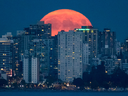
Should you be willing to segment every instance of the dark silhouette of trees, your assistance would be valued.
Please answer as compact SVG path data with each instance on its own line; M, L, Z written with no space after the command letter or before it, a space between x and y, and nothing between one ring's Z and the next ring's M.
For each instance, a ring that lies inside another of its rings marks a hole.
M119 68L117 68L117 70L116 68L114 72L111 76L112 87L121 87L125 89L128 85L128 76L124 71Z
M104 62L101 62L101 65L98 65L97 67L93 66L90 73L86 72L83 73L83 82L84 82L84 85L85 87L89 87L93 89L97 89L97 88L101 87L106 89L109 89L110 87L120 87L120 88L124 88L125 89L126 87L128 87L128 75L125 73L125 71L121 70L119 67L115 68L114 73L109 75L107 73L105 73L105 66L104 66ZM73 82L76 82L75 80L77 80L77 83L74 83L76 85L76 84L80 84L78 82L80 82L80 81L78 81L77 79L74 79L74 81ZM82 81L82 80L81 81Z
M21 83L23 85L27 84L26 83L25 80L22 80Z
M4 79L0 79L0 87L1 87L7 84L7 81Z
M77 78L75 79L74 77L73 84L76 85L78 87L80 87L81 91L84 87L84 83L82 79L81 78Z
M52 76L48 76L46 80L45 85L46 83L48 87L49 86L57 80Z

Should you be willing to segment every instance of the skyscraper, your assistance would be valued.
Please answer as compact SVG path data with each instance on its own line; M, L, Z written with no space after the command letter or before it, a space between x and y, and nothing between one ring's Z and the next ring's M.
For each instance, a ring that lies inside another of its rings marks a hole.
M115 32L111 32L111 30L106 28L106 30L105 28L103 32L99 32L99 49L98 47L99 51L99 54L105 55L109 56L117 54L116 53L116 48L115 50L116 45L115 44L116 36Z
M13 37L14 44L13 45L13 68L12 72L13 70L13 75L16 76L21 76L23 73L23 64L22 60L23 56L23 48L22 44L23 46L23 41L22 36L24 32L25 31L19 31L21 30L17 31L17 35Z
M39 59L38 61L39 63L39 74L40 72L39 77L40 77L39 79L40 81L44 80L45 77L49 75L50 66L53 61L53 49L54 51L53 46L53 39L51 39L51 24L44 24L44 22L39 22L35 25L31 25L29 26L31 27L23 29L25 30L25 31L22 37L23 39L23 43L24 41L23 46L24 46L23 50L24 60L28 59L28 63L23 62L24 66L28 64L28 69L25 68L23 69L25 73L26 72L25 70L29 70L28 73L28 75L26 74L28 76L27 79L28 77L28 82L32 82L32 72L31 74L32 68L32 59L33 57ZM25 77L26 79L26 76Z
M2 38L0 38L0 69L5 72L8 76L12 76L12 62L13 48L13 40L10 40L6 37L10 36L8 37L12 37L11 33L7 33L7 34L2 36Z
M82 78L83 72L85 71L85 67L88 63L88 52L89 54L88 47L89 49L88 44L83 42L83 37L82 39L83 34L82 32L78 32L70 31L68 32L62 31L58 33L58 78L62 80L62 81L71 82L72 82L74 78Z
M82 32L83 34L83 39L84 37L83 41L86 43L88 43L89 47L90 54L89 57L89 64L91 64L91 62L92 58L97 57L98 53L98 29L95 29L91 26L81 26L83 27L79 29L75 29L75 32Z

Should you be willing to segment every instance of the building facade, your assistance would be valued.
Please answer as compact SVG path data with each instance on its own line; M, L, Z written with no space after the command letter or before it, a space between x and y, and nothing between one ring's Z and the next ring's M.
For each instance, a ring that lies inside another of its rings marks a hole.
M83 33L81 32L76 32L72 31L66 32L62 31L58 33L58 79L61 79L62 81L71 82L75 79L73 78L82 78L83 72L85 71L85 67L88 63L88 44L87 44L83 42L83 37L82 39ZM83 60L84 58L84 62ZM83 67L84 65L84 69Z
M1 71L5 72L8 76L12 76L12 65L13 57L12 59L13 55L12 57L13 53L13 40L10 40L6 37L11 36L11 37L13 36L9 33L10 34L3 35L1 39L0 37L0 67Z
M98 29L96 29L91 26L83 26L79 29L75 29L75 32L83 32L83 39L84 37L83 41L87 43L88 43L89 47L90 54L89 57L89 64L92 65L91 62L92 58L93 58L97 57L98 53Z
M106 28L106 30L105 28L103 32L99 32L99 49L98 47L99 51L99 54L105 55L109 56L117 54L116 53L116 44L115 39L116 41L116 36L115 32L111 32L111 30Z

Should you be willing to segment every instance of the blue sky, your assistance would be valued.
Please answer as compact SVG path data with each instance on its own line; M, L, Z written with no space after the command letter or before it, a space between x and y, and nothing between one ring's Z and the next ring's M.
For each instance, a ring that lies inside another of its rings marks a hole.
M128 14L128 0L0 0L0 36L5 34L7 32L12 32L14 36L15 35L17 30L22 30L26 27L27 27L31 24L35 24L44 16L50 12L59 9L71 9L79 12L86 16L91 22L94 28L98 28L100 30L98 31L103 31L104 28L109 28L113 31L115 31L117 35L117 39L120 41L122 41L126 38L128 37L128 18L127 20Z

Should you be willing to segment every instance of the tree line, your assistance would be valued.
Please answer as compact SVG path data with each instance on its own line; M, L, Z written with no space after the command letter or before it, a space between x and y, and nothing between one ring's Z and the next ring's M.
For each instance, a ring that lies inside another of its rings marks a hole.
M93 66L90 73L86 72L83 73L83 79L79 78L74 79L73 84L77 86L78 88L78 86L82 89L85 87L90 87L91 89L106 88L104 89L114 88L118 88L116 87L120 88L124 88L124 90L127 86L128 88L128 75L124 72L126 71L121 70L119 67L115 68L114 72L112 73L114 74L108 75L105 71L104 61L103 63L102 61L101 65L99 65L96 67Z

